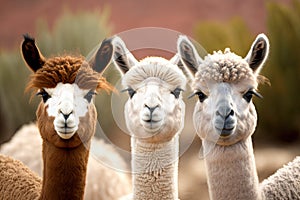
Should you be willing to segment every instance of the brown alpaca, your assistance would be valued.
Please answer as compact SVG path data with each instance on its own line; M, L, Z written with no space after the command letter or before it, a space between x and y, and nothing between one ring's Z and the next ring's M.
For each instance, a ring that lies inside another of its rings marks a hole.
M34 72L28 85L28 90L32 89L39 92L37 94L41 96L42 100L37 109L37 123L43 142L43 161L44 165L42 185L40 199L83 199L85 184L87 165L91 140L95 132L97 112L92 100L96 90L103 89L108 91L112 88L101 75L110 62L113 50L110 39L103 41L99 49L90 61L86 62L83 57L73 57L69 56L46 59L42 56L36 45L34 40L28 36L24 36L24 40L21 47L23 57L30 69ZM3 198L11 200L12 194L8 194Z

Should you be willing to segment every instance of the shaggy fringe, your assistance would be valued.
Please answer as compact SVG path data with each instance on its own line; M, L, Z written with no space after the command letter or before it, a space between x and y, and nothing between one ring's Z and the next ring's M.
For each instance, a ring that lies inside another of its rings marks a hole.
M26 88L25 92L32 91L33 89L33 95L38 89L45 88L54 88L59 83L76 83L80 88L85 89L93 89L98 90L102 89L108 92L116 90L109 84L104 77L101 76L101 74L93 70L85 60L84 57L77 57L65 56L63 57L56 57L48 59L45 63L43 67L30 76L30 80Z
M224 52L220 51L214 51L213 54L209 54L206 56L204 61L199 68L199 70L196 74L196 79L202 82L208 79L214 80L218 82L226 82L231 83L240 81L245 79L249 79L256 80L260 84L266 84L270 85L270 80L260 74L256 77L246 61L242 57L235 54L231 52L229 48L225 48Z
M181 87L181 89L185 89L186 81L185 75L183 73L176 65L174 65L167 60L163 58L157 57L147 57L139 62L139 64L131 68L125 75L123 79L123 85L128 85L133 86L138 85L142 82L148 78L152 77L156 77L167 83L172 86L174 86L174 90L177 87Z

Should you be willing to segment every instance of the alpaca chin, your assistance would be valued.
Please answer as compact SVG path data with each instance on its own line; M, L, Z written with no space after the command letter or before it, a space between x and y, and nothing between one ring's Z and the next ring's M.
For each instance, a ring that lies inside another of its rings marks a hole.
M56 133L60 136L59 137L66 140L72 138L74 135L76 131L72 132L63 132L65 133L58 132Z

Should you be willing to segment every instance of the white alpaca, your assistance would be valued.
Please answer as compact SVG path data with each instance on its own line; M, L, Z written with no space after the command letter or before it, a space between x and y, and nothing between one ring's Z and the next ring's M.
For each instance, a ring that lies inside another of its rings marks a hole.
M114 63L123 75L122 84L128 92L129 97L124 110L127 127L131 135L132 172L133 190L132 199L139 200L151 199L156 200L168 199L171 200L178 199L178 176L179 136L184 124L184 118L185 106L180 93L185 89L186 79L183 73L176 65L179 60L178 56L173 57L170 61L159 57L148 57L138 62L128 50L123 42L120 38L116 37L113 41L114 49Z
M196 51L192 43L184 36L180 37L178 41L178 51L182 58L182 61L193 79L192 88L194 92L199 98L194 111L193 120L199 136L202 140L204 155L207 155L205 161L208 180L210 199L226 200L231 199L240 199L255 200L263 198L259 189L259 184L254 157L251 136L256 128L257 116L254 105L251 100L253 95L258 96L257 89L259 82L262 78L259 73L268 55L269 47L269 43L266 35L260 34L253 43L247 57L243 58L232 53L227 49L223 52L219 51L207 56L202 60Z
M184 64L188 72L189 76L193 81L192 88L199 99L195 107L193 119L199 136L202 140L204 155L209 154L205 159L207 170L209 191L211 199L300 199L300 158L298 157L293 161L259 184L256 169L251 138L256 126L257 116L254 105L251 100L253 95L260 97L262 96L256 92L259 82L266 80L259 73L268 55L269 47L269 43L266 35L260 34L253 43L249 52L244 59L230 52L227 48L224 53L220 51L206 57L203 61L196 51L192 43L185 37L180 37L178 41L178 50Z
M105 40L89 62L86 62L83 57L73 57L69 56L59 57L55 57L47 59L43 57L33 39L28 36L24 36L24 40L22 44L22 54L26 63L34 73L31 76L28 88L39 91L38 93L42 98L37 110L37 124L39 132L34 125L29 128L30 134L26 135L21 132L12 141L11 147L18 148L22 152L22 146L29 151L24 154L29 154L40 155L33 152L40 151L41 153L40 140L36 138L38 134L42 139L43 177L42 181L33 173L22 164L10 158L1 155L0 172L0 178L1 182L0 189L1 198L8 199L15 199L16 195L22 199L33 199L28 196L35 197L39 193L39 199L83 199L86 184L92 191L99 190L94 194L89 194L85 196L88 199L115 199L120 197L112 193L119 194L119 191L127 192L126 190L130 185L128 181L123 181L124 185L119 185L122 189L118 191L112 191L111 188L116 186L116 182L111 181L109 187L103 189L105 179L110 180L123 180L114 177L115 172L102 166L92 159L91 171L87 173L87 165L89 158L89 152L91 141L96 129L97 115L96 109L93 103L93 97L96 91L102 89L109 91L112 88L102 76L102 73L107 66L111 59L113 50L110 39ZM99 179L94 184L86 183L86 174L90 172L93 179ZM38 149L27 148L33 142L39 143L32 145ZM31 140L30 135L36 133L36 136ZM34 158L40 160L39 156ZM14 172L18 172L17 177ZM112 195L113 197L104 195Z
M95 157L92 155L89 156L89 162L87 168L87 177L85 191L85 199L90 200L96 200L101 199L114 200L130 192L131 190L131 185L129 177L125 174L117 171L107 166L115 166L117 162L120 169L125 169L126 165L120 155L113 149L111 145L107 144L102 140L98 139L92 139L91 149L95 145L102 154ZM22 126L15 134L11 140L0 147L0 153L6 155L13 157L15 159L20 161L41 177L42 175L42 140L38 129L36 123L31 123ZM105 161L106 166L96 160Z

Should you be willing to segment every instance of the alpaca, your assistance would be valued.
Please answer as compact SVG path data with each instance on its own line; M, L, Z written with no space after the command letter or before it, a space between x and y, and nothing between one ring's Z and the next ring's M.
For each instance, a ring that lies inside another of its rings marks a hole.
M26 63L34 73L31 77L27 89L30 90L38 91L37 95L41 96L42 100L39 105L36 112L37 120L37 125L42 139L43 177L39 199L83 199L84 194L87 165L91 140L95 132L97 112L93 102L93 97L96 91L102 89L108 91L112 90L112 88L101 75L110 62L113 50L110 39L104 40L92 59L87 63L83 57L73 57L69 56L61 57L57 57L46 59L40 52L33 38L25 35L21 48L22 54ZM14 189L7 191L4 186L0 192L4 199L12 199L15 191ZM25 193L29 188L23 188ZM35 187L39 188L40 184ZM16 189L20 186L16 185Z
M32 172L29 168L19 161L7 156L0 154L0 199L5 199L3 200L10 199L29 199L33 200L39 198L42 185L42 181L40 177L36 174Z
M259 182L257 174L251 138L256 126L257 120L257 116L252 99L253 95L260 97L262 96L257 92L258 83L267 80L259 74L268 55L269 49L269 44L268 39L263 33L257 36L245 58L238 56L226 48L224 52L219 51L205 57L204 60L199 56L194 46L185 36L181 36L178 40L178 51L185 68L189 76L193 81L191 85L195 95L197 95L199 99L195 106L193 117L193 121L198 135L202 140L203 152L206 156L204 160L206 167L210 199L226 200L231 199L240 199L255 200L263 198L259 188Z
M119 37L115 37L113 41L114 51L114 57L113 61L123 76L122 83L129 95L128 101L126 102L124 110L126 124L131 136L132 172L133 192L132 196L125 197L137 200L151 199L155 200L170 199L178 199L178 175L179 135L182 130L184 123L185 104L182 100L181 93L185 88L186 83L186 79L182 71L175 65L179 62L179 58L176 54L170 61L160 57L148 57L140 61L136 60L126 47L124 43Z
M298 155L292 162L288 163L288 164L266 179L260 184L260 189L263 193L265 199L272 200L280 199L281 200L300 199L300 158Z
M126 174L117 172L113 169L102 164L97 161L93 155L89 155L87 170L86 184L84 198L88 200L101 199L114 200L130 192L131 190L131 186L129 178ZM33 171L42 177L42 140L36 123L31 123L22 126L15 134L11 140L0 147L0 153L6 155L10 156L22 162ZM126 168L126 164L118 153L113 149L111 145L107 144L102 140L93 138L92 141L91 147L96 146L104 153L95 157L105 162L108 166L113 166L116 162L122 169ZM23 147L21 152L19 147Z

